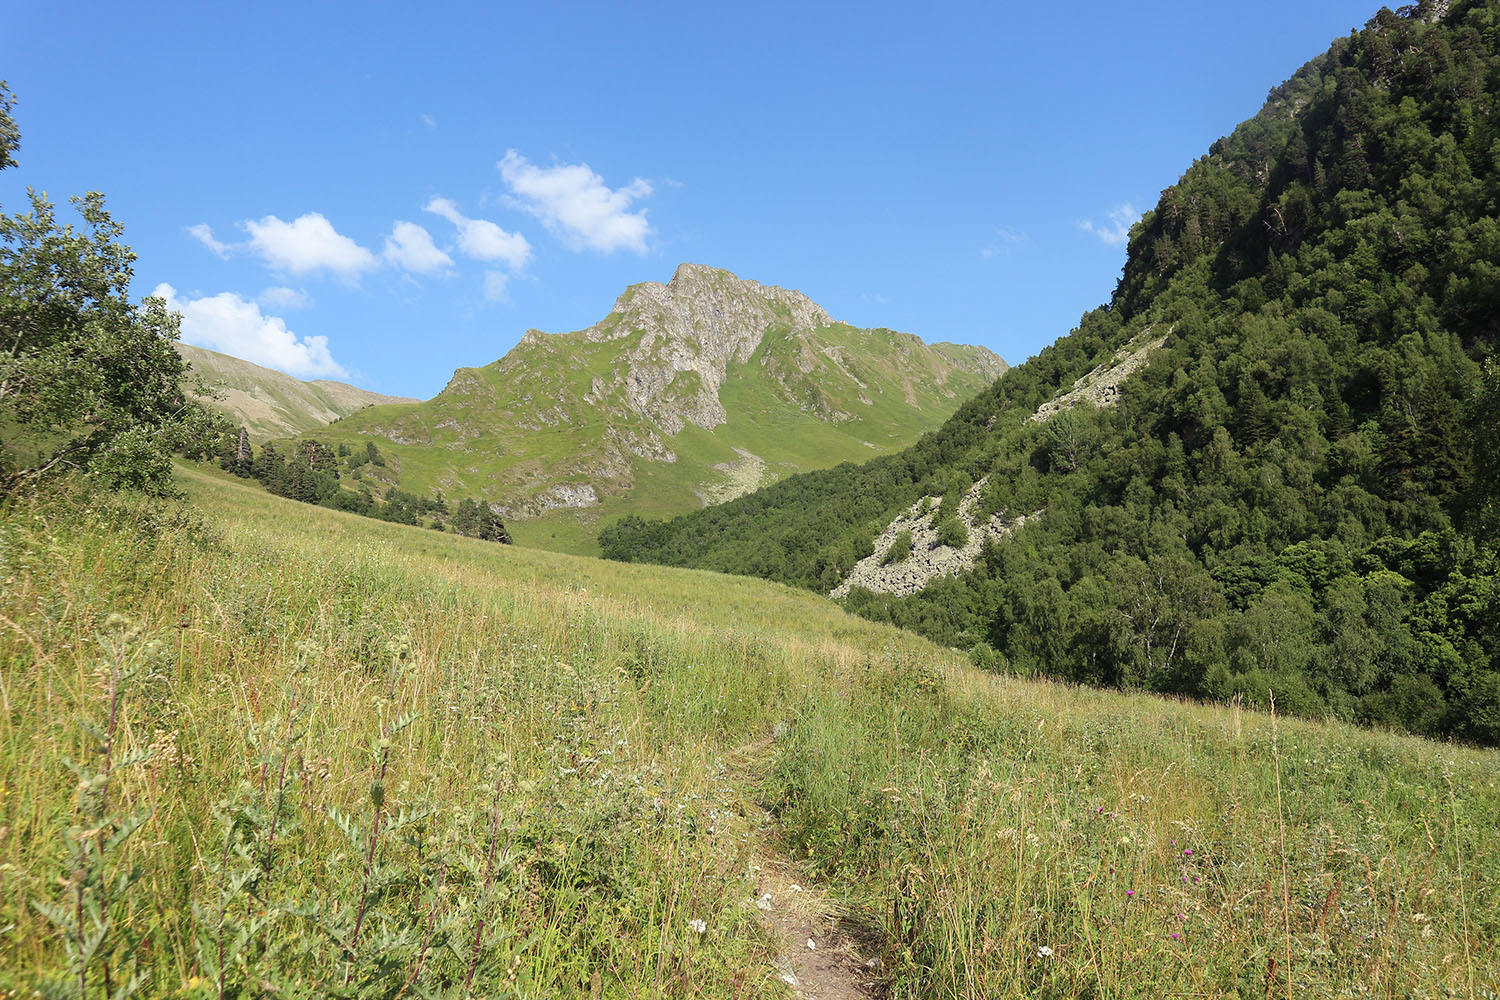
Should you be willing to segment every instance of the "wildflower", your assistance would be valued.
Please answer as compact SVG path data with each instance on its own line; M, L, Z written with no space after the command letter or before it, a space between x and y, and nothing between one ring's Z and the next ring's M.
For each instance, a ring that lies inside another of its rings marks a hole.
M688 928L701 936L706 933L707 926L704 920L695 918L688 922Z
M1126 892L1127 898L1133 898L1134 894L1134 890L1129 888Z
M1176 932L1172 932L1171 936L1173 940L1180 940L1180 933Z
M1184 856L1191 856L1193 853L1193 849L1188 848L1183 851Z
M1049 946L1045 946L1038 947L1038 953L1039 957L1048 958L1052 957L1054 953L1053 949Z

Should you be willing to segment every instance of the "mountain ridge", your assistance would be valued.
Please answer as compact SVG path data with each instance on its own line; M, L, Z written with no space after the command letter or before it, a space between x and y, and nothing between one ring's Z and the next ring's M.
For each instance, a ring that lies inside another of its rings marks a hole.
M582 329L558 334L529 330L505 356L485 366L459 368L439 395L417 406L376 406L340 421L321 435L351 446L374 438L391 457L391 480L417 492L485 496L509 518L534 518L559 510L581 512L580 531L589 536L594 518L607 513L686 511L799 471L893 450L916 439L1009 367L985 347L926 344L916 335L844 325L801 292L740 278L727 270L684 262L666 283L639 282L622 291L605 317Z
M211 387L217 387L225 398L197 397L225 413L237 424L245 427L254 441L308 433L369 405L414 403L420 400L376 393L345 383L326 379L304 380L235 356L176 341L174 348Z

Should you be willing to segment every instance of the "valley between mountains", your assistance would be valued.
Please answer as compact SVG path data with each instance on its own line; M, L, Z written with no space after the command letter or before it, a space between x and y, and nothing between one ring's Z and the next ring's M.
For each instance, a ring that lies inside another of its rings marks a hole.
M1009 368L1005 361L983 347L925 342L913 335L885 329L859 329L837 321L802 293L743 279L721 269L683 263L666 284L645 282L628 287L602 321L582 330L554 335L531 329L507 355L484 367L458 369L444 391L424 403L364 395L370 405L338 412L310 397L299 418L272 423L242 403L252 379L221 364L203 374L222 377L231 414L275 438L295 433L356 451L374 442L387 464L367 467L345 486L480 499L503 517L520 542L590 552L597 529L622 514L670 515L729 500L792 474L891 453L912 443Z
M805 295L697 264L627 288L598 323L563 334L531 330L498 361L458 371L432 400L381 397L342 383L302 381L176 342L180 317L127 295L133 255L95 193L75 200L88 232L60 224L33 190L32 212L0 219L0 593L0 1000L516 998L520 1000L1096 1000L1500 998L1500 0L1426 0L1377 15L1272 89L1261 111L1212 144L1128 231L1121 277L1110 299L1014 369L990 351L844 324ZM0 170L15 166L10 91L0 82ZM308 215L273 231L310 230L350 254L326 218ZM196 234L220 259L251 254L260 222L235 246Z

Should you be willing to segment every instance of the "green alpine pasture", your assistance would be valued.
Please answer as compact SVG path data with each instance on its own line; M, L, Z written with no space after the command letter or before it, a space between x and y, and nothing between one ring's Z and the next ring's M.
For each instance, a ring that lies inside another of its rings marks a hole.
M284 501L217 471L179 466L183 504L55 487L6 500L0 517L0 996L249 996L785 997L774 942L756 920L757 866L789 863L805 885L833 897L892 997L1491 996L1500 980L1500 753L1214 706L987 674L925 639L849 615L816 594L762 581L501 546Z
M891 453L916 441L989 383L976 348L950 344L927 345L911 334L837 324L808 331L769 329L749 362L730 364L718 396L729 419L710 430L689 422L676 434L666 435L648 417L632 409L612 381L623 355L640 345L640 332L614 341L588 342L579 333L529 336L503 359L481 368L459 369L443 392L424 403L370 406L307 434L320 441L357 448L372 440L390 460L388 469L369 485L449 498L476 497L506 504L550 485L591 485L599 502L588 507L551 510L536 519L506 519L519 544L580 553L597 553L596 532L626 513L661 518L732 498L792 474ZM618 436L654 433L674 458L644 457L616 447ZM683 371L670 384L671 393L687 401L701 384L697 372ZM611 384L604 399L590 397L597 379Z
M332 380L302 380L233 356L178 342L172 346L216 395L206 400L238 426L244 426L254 444L285 436L310 433L332 421L370 405L411 403L417 400L382 395Z

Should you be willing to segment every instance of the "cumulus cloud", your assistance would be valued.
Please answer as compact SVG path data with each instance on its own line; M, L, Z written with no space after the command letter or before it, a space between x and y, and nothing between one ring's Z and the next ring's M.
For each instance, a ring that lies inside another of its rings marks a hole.
M1095 236L1107 245L1118 246L1126 243L1132 226L1141 217L1141 213L1129 203L1124 203L1108 212L1109 223L1097 224L1090 220L1083 220L1078 223L1079 228Z
M186 231L194 238L221 258L227 258L236 247L234 245L221 242L214 237L211 227L204 222L186 227Z
M263 305L283 309L306 308L312 304L311 297L303 291L281 286L266 287L256 300Z
M506 301L507 295L508 276L501 272L493 270L489 270L485 272L483 284L483 292L486 299L492 302L499 302Z
M299 337L287 327L281 317L263 315L258 305L230 292L196 298L179 298L174 287L164 283L157 286L152 294L165 300L168 308L182 314L182 338L187 343L223 352L300 377L332 376L347 378L349 373L330 356L326 336Z
M612 189L585 164L561 164L551 167L538 167L513 150L509 150L498 166L518 205L541 220L548 228L576 246L586 247L608 253L623 248L643 254L647 249L647 238L652 235L644 210L628 211L632 203L651 194L653 189L647 181L637 178L623 188Z
M520 233L510 233L491 221L465 217L451 200L434 196L424 210L448 220L458 229L458 249L471 258L490 262L503 261L514 269L521 269L530 257L531 249L529 242Z
M385 260L410 272L427 273L453 265L452 258L436 246L427 230L418 224L405 221L396 221L393 225L392 233L386 237L383 254Z
M373 254L350 238L338 233L327 219L319 213L306 213L289 223L271 214L258 221L248 221L243 224L250 237L249 246L273 268L295 274L302 274L326 270L351 279L377 264Z

